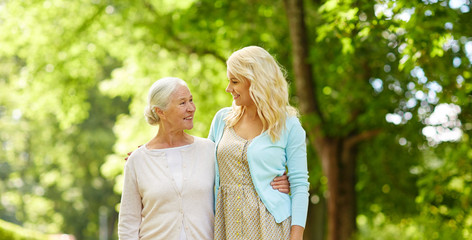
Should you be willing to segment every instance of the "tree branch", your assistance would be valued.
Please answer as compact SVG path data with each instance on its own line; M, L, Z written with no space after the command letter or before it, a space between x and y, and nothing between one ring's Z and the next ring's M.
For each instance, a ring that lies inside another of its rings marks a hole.
M211 55L224 64L226 64L226 57L222 56L215 51L211 49L202 47L191 46L187 43L183 42L182 39L178 38L172 29L170 24L166 24L163 29L166 30L168 36L172 38L172 39L179 47L173 47L169 45L164 45L166 49L176 52L182 52L182 50L189 54L194 53L200 55ZM158 20L163 18L149 1L143 0L143 4Z
M299 98L299 106L302 114L314 114L323 122L323 116L316 97L317 89L316 83L313 81L314 75L313 77L312 65L308 60L309 49L306 25L304 19L303 0L284 0L290 31L290 36L292 43L293 65L295 76L295 82L297 94Z
M345 147L348 149L362 141L364 141L370 139L374 137L382 132L382 130L378 129L374 130L366 131L356 135L350 137L345 140Z

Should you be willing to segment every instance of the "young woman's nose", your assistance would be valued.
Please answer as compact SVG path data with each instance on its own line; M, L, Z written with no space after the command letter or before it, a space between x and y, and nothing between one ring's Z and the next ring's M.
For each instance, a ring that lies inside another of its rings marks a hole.
M231 83L230 85L229 83L225 91L229 93L233 92L232 91Z

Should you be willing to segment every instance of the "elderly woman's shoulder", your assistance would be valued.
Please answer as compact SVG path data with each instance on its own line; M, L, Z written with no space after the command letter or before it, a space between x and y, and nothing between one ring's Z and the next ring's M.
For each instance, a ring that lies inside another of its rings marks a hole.
M131 153L126 162L128 164L133 163L138 161L139 162L144 156L146 151L146 147L143 145L139 147Z
M195 142L196 143L199 145L201 145L211 147L213 148L215 146L214 142L207 138L205 138L194 136Z

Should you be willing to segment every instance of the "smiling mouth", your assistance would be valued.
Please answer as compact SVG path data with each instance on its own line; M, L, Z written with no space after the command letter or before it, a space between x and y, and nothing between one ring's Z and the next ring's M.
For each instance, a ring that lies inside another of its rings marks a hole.
M186 117L188 118L184 118L184 120L193 120L193 117Z

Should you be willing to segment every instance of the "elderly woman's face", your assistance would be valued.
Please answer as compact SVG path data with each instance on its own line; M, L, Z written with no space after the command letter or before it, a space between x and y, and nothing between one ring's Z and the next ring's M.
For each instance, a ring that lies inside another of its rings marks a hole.
M186 129L188 130L193 128L193 119L196 108L193 102L193 98L189 90L186 86L179 85L174 92L170 97L169 105L168 105L167 109L163 111L165 118L162 118L162 120L167 122L169 126L173 129L178 130L182 129L182 130Z

